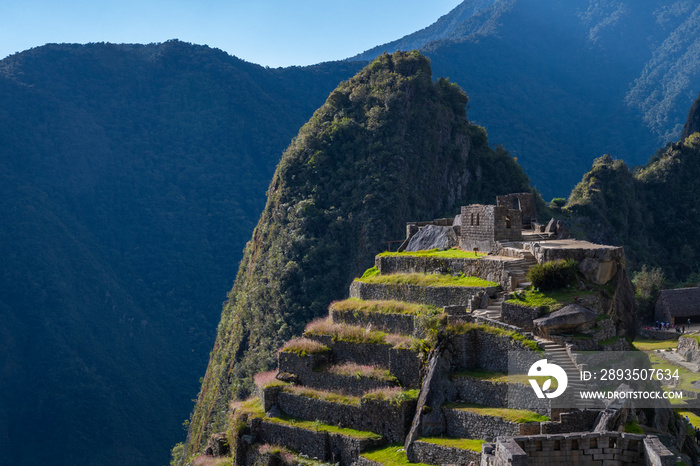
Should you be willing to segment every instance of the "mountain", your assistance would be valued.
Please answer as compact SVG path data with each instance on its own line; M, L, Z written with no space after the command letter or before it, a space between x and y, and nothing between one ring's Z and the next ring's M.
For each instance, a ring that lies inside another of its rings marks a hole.
M0 424L0 462L11 464L166 464L170 447L183 435L180 425L187 417L210 351L225 295L244 246L264 205L264 193L283 149L335 86L359 70L362 64L332 63L302 68L268 69L242 61L216 49L174 41L148 45L47 45L0 60L0 212L4 227L0 229Z
M637 269L644 265L662 268L670 283L675 283L690 280L697 283L700 270L700 247L695 235L700 229L700 220L697 214L700 201L700 188L697 182L700 176L700 134L696 125L700 118L700 97L692 106L685 125L687 136L676 143L669 144L654 155L646 165L630 170L625 163L606 155L596 160L592 168L582 179L572 192L563 211L573 231L595 241L625 246L627 256L632 266Z
M244 253L234 286L225 304L215 344L191 421L185 453L190 454L203 448L211 434L225 429L229 402L250 394L252 375L275 364L277 348L293 335L299 335L307 322L326 313L329 302L346 297L351 279L373 264L374 255L383 249L382 241L404 238L406 221L456 214L460 206L471 202L491 203L498 193L530 191L528 179L507 151L490 149L484 129L468 123L465 111L467 99L459 87L442 78L433 83L429 60L416 52L382 55L333 91L285 151L269 186L267 204Z
M406 47L417 48L430 58L434 72L469 90L472 120L487 128L492 142L504 144L516 157L545 197L565 196L596 157L608 152L632 165L645 164L647 155L667 141L678 139L687 109L699 90L695 87L700 77L700 34L700 5L686 0L633 1L629 0L501 0L489 1L467 0L428 28L388 44L376 47L351 59L369 59L385 50L389 52Z

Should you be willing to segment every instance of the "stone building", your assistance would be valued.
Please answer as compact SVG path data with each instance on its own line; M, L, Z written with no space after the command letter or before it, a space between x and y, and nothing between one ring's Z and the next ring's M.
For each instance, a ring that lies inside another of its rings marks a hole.
M482 252L490 252L496 248L496 241L517 241L522 240L522 211L515 209L511 209L505 206L473 204L461 208L460 248L467 250L477 249Z
M658 321L669 322L673 325L683 325L689 318L693 322L700 322L700 287L663 290L660 293L655 306L655 319Z
M529 228L537 219L534 196L532 193L512 193L507 195L497 196L495 205L515 210L520 210L522 214L522 225Z

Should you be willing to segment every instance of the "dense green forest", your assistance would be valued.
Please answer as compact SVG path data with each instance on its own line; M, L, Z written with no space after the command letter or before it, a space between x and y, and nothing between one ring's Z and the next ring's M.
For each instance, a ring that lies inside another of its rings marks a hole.
M273 70L250 64L214 49L173 41L157 45L48 45L0 60L0 213L4 227L0 229L0 256L3 264L0 282L0 451L7 464L166 464L170 447L184 435L181 424L190 413L214 338L226 289L230 288L244 246L264 205L264 194L283 148L337 84L360 68L357 64L341 63ZM40 448L19 448L39 442Z
M633 166L644 164L658 146L678 139L686 112L699 90L694 87L700 78L700 62L696 52L700 39L696 32L700 22L700 7L692 2L619 0L606 2L589 0L467 0L429 27L391 43L378 46L353 58L363 60L370 59L385 51L418 48L430 58L435 75L447 77L464 88L470 96L470 119L486 128L492 141L505 146L518 160L545 198L565 197L594 159L607 152Z
M293 335L300 333L307 321L326 313L330 301L346 297L351 280L372 264L374 255L382 250L381 240L403 238L406 219L430 219L453 214L465 203L491 203L498 193L530 191L528 178L507 151L490 149L484 128L468 124L465 112L467 97L459 87L442 78L433 83L429 61L417 52L382 55L331 93L326 102L303 127L283 155L269 188L267 204L243 256L235 284L224 307L215 345L191 423L186 450L188 454L201 449L211 433L222 431L227 421L228 402L249 393L254 373L274 366L277 348Z

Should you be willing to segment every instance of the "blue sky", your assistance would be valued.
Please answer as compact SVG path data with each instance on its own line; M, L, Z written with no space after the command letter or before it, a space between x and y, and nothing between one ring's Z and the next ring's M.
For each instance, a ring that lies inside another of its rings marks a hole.
M10 54L48 43L82 43L93 42L142 43L161 42L176 38L184 41L218 48L251 62L269 66L305 65L348 57L372 47L398 38L427 26L459 4L461 0L357 0L344 2L315 0L107 0L0 0L0 16L4 25L0 29L0 59Z

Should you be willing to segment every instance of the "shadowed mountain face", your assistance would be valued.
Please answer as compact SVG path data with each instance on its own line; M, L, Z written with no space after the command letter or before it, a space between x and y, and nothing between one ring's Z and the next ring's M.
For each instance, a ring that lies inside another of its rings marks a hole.
M331 300L345 298L352 279L373 264L374 255L382 250L381 240L403 238L407 219L430 219L457 213L459 206L473 202L489 203L500 193L529 191L529 180L506 151L490 149L484 129L468 124L465 113L466 97L458 87L441 78L434 84L428 60L416 52L383 55L336 89L303 128L284 154L270 185L267 204L244 254L234 286L225 305L217 337L189 431L187 453L195 452L205 445L210 434L227 429L229 402L248 395L254 373L274 366L277 347L293 335L298 335L307 322L326 313Z
M700 201L700 189L697 181L700 176L700 135L696 122L700 120L700 98L692 106L685 126L684 139L658 151L645 166L630 171L622 161L606 156L597 159L591 169L574 189L564 210L572 227L578 234L599 242L624 245L632 267L639 268L642 264L662 268L671 284L681 281L697 282L700 269L700 247L695 234L700 228L700 220L697 214Z
M339 81L353 74L361 65L342 63L272 70L238 60L218 50L173 41L158 45L49 45L0 60L0 211L4 227L0 229L0 451L7 464L166 464L170 447L184 435L180 424L188 416L204 370L225 295L246 241L264 205L264 193L283 148Z
M504 144L518 159L545 197L566 195L594 158L609 152L633 165L644 164L648 154L665 141L677 139L688 108L698 91L695 87L700 77L700 58L696 51L699 46L700 7L695 2L683 1L503 0L487 1L467 0L428 28L391 43L372 49L354 58L368 59L385 50L389 52L406 47L420 48L431 60L435 73L449 78L469 91L471 105L470 118L487 128L492 141Z

